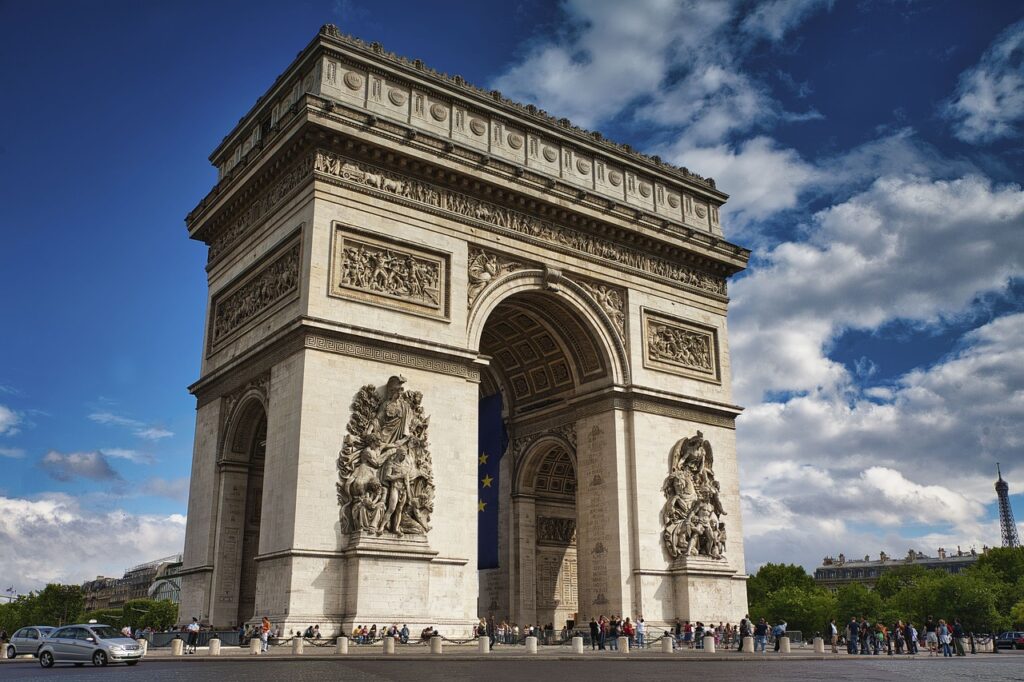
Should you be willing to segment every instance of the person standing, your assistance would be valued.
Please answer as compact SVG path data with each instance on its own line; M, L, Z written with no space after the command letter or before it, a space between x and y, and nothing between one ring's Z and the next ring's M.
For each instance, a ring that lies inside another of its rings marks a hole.
M598 621L592 617L589 623L590 637L592 649L596 651L600 633Z
M826 631L830 639L831 645L831 650L833 654L838 653L838 631L834 617L829 622Z
M755 653L759 650L763 654L765 653L768 633L769 629L765 618L761 618L754 630L755 646Z
M785 620L781 620L779 624L773 629L773 635L775 639L774 649L775 653L780 651L780 639L785 636L786 632L787 624Z
M645 643L646 627L645 622L642 616L639 616L635 626L637 648L641 649L645 649Z
M955 619L952 630L953 642L956 656L966 656L963 642L963 640L966 636L965 631L959 619Z
M269 643L271 626L271 622L267 616L263 616L260 628L261 652L265 653L269 652Z
M200 628L197 617L193 617L191 622L187 627L188 637L187 639L186 654L195 654L198 641L198 637Z
M749 618L749 614L745 614L739 625L739 633L737 651L742 651L743 643L743 639L748 636L751 636L751 630Z

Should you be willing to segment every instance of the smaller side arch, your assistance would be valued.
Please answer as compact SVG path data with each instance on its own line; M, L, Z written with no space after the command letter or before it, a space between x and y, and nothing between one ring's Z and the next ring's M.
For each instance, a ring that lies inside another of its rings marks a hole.
M266 419L268 415L268 408L265 395L257 389L250 388L237 398L229 415L226 422L219 450L218 462L233 461L238 462L247 461L252 451L252 439L256 437L256 427L261 419Z
M578 467L575 447L562 435L555 433L544 433L529 442L521 454L513 459L513 471L511 493L514 496L521 494L532 494L536 492L533 488L533 483L545 457L556 448L565 452L572 467L574 478L577 478Z

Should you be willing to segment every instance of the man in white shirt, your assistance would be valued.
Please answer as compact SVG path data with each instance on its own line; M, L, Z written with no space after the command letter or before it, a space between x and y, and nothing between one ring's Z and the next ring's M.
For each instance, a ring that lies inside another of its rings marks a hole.
M185 654L195 654L198 641L198 637L200 628L197 618L193 617L191 622L186 628L188 635L187 644Z
M635 626L637 647L641 650L645 648L645 638L646 628L644 620L642 616L639 616Z

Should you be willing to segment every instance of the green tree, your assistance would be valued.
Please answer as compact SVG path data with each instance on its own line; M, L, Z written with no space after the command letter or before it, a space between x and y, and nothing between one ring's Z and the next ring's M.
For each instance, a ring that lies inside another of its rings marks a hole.
M106 608L104 609L99 609L85 613L82 617L82 622L88 622L94 620L99 624L104 624L114 626L121 627L122 615L122 608Z
M914 588L928 577L929 570L920 565L912 564L891 569L880 576L874 588L883 600L888 600L903 589Z
M803 567L796 565L767 563L760 568L755 575L750 578L747 583L748 597L752 609L763 606L768 595L784 587L795 587L809 590L817 587L812 576L807 574Z
M883 617L883 604L881 596L876 592L859 583L850 583L840 587L836 595L836 613L837 623L847 623L851 617L859 618L865 615L872 623Z
M1024 573L1024 546L1015 548L992 548L980 556L974 566L969 571L981 571L990 570L996 574L1003 583L1014 584Z
M127 624L133 628L142 628L151 627L158 630L162 630L177 623L178 605L168 600L158 600L141 599L126 602L122 609L122 625Z
M48 584L40 593L30 595L28 614L34 624L44 624L58 626L79 621L84 607L84 599L80 585Z
M1024 598L1012 607L1009 614L1013 627L1018 628L1024 628Z

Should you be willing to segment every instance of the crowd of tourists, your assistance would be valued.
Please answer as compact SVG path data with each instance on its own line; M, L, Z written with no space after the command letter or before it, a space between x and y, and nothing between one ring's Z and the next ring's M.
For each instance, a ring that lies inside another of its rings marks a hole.
M849 654L878 655L883 651L889 655L915 655L921 652L922 645L929 656L965 656L968 642L973 643L973 634L968 633L959 619L953 619L952 623L928 616L921 632L912 622L899 620L889 626L880 622L872 623L863 615L859 620L854 616L841 632L837 627L834 619L827 625L826 634L831 636L832 651L836 652L842 638Z

